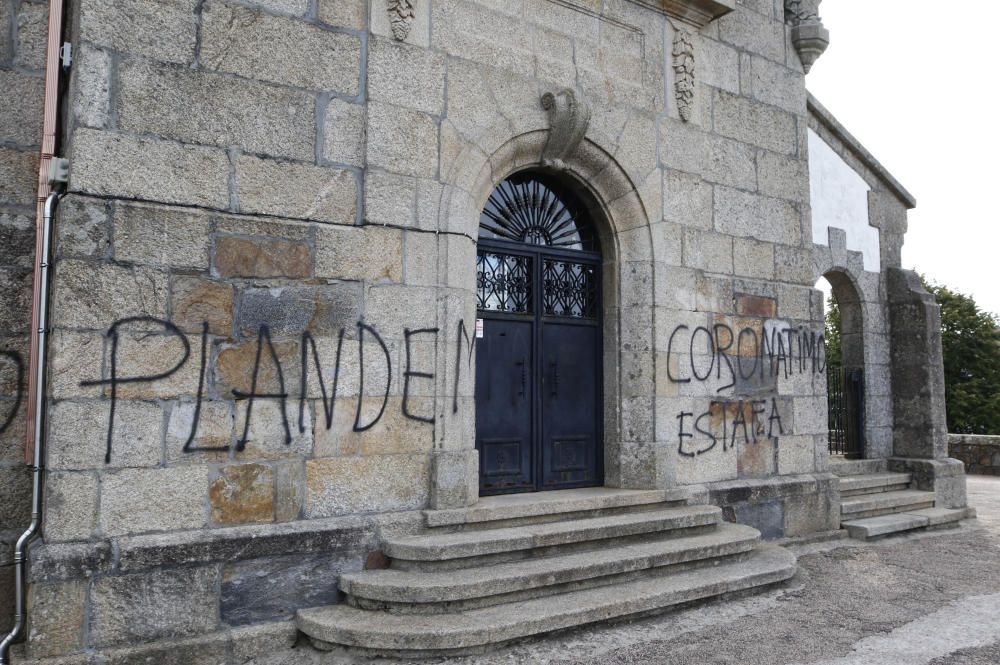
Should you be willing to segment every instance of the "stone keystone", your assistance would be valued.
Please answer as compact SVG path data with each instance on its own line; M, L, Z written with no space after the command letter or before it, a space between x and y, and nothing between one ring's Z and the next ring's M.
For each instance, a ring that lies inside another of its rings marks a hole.
M546 92L541 99L542 106L549 114L550 132L543 154L542 162L546 166L560 170L567 169L565 161L577 148L582 141L588 128L591 115L590 107L584 99L574 91L567 88L554 93Z

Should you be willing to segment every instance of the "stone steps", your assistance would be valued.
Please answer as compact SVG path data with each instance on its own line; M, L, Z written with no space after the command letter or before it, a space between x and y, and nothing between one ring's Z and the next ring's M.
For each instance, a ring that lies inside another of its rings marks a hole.
M907 473L879 473L863 475L842 477L839 484L841 497L847 497L892 491L904 490L908 488L911 481L911 475Z
M966 508L953 509L943 508L927 508L923 509L878 516L842 522L842 527L846 529L851 537L862 540L870 540L912 530L936 527L957 526L960 521L970 516Z
M722 523L712 532L684 538L672 538L622 545L617 540L597 549L565 555L523 560L486 567L479 566L439 572L424 572L394 569L347 574L341 578L340 586L350 605L365 609L382 609L398 613L441 613L480 607L583 588L619 582L649 573L661 574L682 568L713 564L749 553L758 543L760 535L757 530L742 525Z
M298 611L296 619L297 627L308 636L317 648L328 649L345 646L376 654L410 657L423 657L481 652L484 648L530 636L607 620L658 611L687 602L726 595L777 583L789 579L796 571L795 556L776 546L760 546L746 559L652 578L646 577L630 582L582 590L455 613L418 615L371 611L340 605Z
M683 505L690 499L690 491L683 489L659 490L622 490L601 487L486 497L481 498L475 506L461 509L424 511L427 526L433 530L440 529L457 530L492 529L510 526L519 526L578 518L612 515L668 505L678 506Z
M385 543L384 551L392 561L392 567L401 570L444 570L477 565L488 565L513 560L571 551L575 548L595 546L595 541L638 537L675 532L679 536L714 527L721 519L721 509L705 505L669 507L632 513L501 528L441 533L432 532L424 535L392 538Z
M950 509L936 506L936 496L935 492L908 489L913 478L907 473L888 473L883 470L875 473L842 476L840 480L841 500L841 525L853 539L868 540L916 530L956 526L962 520L975 514L966 508Z
M898 490L871 494L865 494L841 499L841 508L842 524L845 519L852 520L917 510L934 507L935 493L916 490Z
M633 491L600 488L484 498L473 508L424 512L428 529L423 534L388 538L382 547L390 562L387 568L343 575L339 581L346 601L338 605L298 611L297 626L319 648L347 647L368 653L417 657L454 654L560 629L667 608L680 603L746 590L788 579L795 571L795 556L780 548L760 545L760 532L752 527L722 522L722 510L712 505L690 505L692 494L687 490Z
M887 472L888 468L887 460L883 459L874 459L848 460L841 458L831 458L830 465L830 471L840 477L876 474Z

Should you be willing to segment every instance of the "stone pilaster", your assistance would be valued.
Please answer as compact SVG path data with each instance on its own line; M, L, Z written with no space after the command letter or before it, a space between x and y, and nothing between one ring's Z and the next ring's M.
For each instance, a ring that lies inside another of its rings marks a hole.
M932 295L924 289L916 272L891 267L888 272L888 288L891 331L891 353L894 419L893 452L897 457L940 459L947 457L947 436L940 311Z

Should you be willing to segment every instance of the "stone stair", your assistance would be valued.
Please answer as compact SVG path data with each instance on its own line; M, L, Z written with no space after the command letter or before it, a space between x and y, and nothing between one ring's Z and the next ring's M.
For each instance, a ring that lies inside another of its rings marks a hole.
M426 533L390 538L383 545L390 567L344 575L339 582L345 597L342 604L298 611L296 621L298 628L320 649L348 648L374 655L425 657L474 653L498 644L581 625L654 612L693 601L748 591L786 580L796 572L795 556L781 548L761 544L758 530L722 521L719 507L689 504L689 495L682 490L646 491L594 488L481 499L478 505L469 509L425 512Z
M911 488L912 480L910 473L893 473L886 471L886 460L855 460L831 462L831 470L840 477L841 511L841 524L853 539L868 540L910 531L955 526L968 515L967 509L950 509L936 506L936 497L934 491L924 491Z

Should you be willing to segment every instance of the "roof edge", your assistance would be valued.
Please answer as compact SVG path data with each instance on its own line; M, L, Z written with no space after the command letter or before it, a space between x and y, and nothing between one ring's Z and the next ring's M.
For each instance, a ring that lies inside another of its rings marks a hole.
M894 194L901 199L908 209L916 208L917 200L836 118L833 114L820 103L812 93L807 91L807 107L810 113L825 127L832 133L881 180L885 183Z

